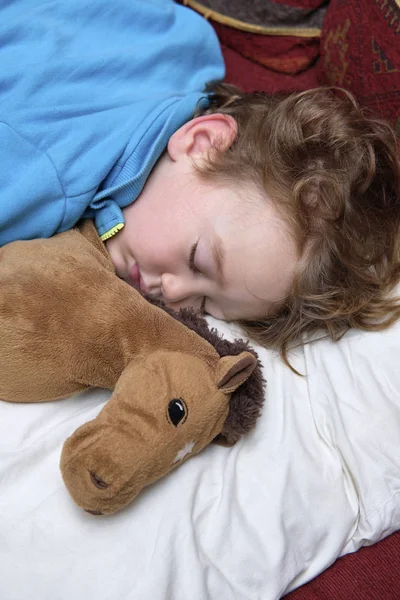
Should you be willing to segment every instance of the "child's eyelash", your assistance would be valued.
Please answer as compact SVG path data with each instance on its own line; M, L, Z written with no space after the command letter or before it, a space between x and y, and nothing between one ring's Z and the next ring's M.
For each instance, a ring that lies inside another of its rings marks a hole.
M195 262L195 256L198 243L199 242L195 242L192 246L190 251L189 258L189 266L192 271L199 274L200 270L196 267ZM205 314L205 310L206 296L204 296L202 300L200 308L200 312L201 314Z
M189 258L189 266L192 271L196 273L200 272L198 268L196 267L195 262L195 256L198 243L199 242L195 242L192 246L190 251Z

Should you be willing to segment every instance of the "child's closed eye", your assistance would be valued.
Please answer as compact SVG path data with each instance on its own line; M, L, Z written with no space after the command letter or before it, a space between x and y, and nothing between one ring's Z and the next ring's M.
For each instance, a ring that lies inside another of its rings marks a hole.
M189 266L192 272L197 273L201 273L200 269L196 266L195 261L196 252L197 248L198 242L197 240L192 246L190 250L189 259ZM201 314L205 314L205 309L206 297L205 295L202 299L199 311Z
M200 268L199 270L195 263L195 258L198 242L197 240L191 247L189 257L189 266L191 270L195 273L200 273Z

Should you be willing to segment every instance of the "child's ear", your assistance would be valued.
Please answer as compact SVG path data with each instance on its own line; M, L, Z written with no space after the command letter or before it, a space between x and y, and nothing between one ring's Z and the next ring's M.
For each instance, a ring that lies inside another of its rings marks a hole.
M224 151L228 149L236 138L237 132L237 124L234 118L229 115L218 113L200 116L189 121L176 131L171 137L168 144L168 153L172 161L176 161L183 157L188 157L193 158L197 155L207 154L211 149L215 148L220 151Z

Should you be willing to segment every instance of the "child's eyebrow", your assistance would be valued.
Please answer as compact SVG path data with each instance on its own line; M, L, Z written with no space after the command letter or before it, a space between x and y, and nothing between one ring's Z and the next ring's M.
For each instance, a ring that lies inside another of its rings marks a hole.
M211 247L212 255L216 266L217 274L217 280L221 287L224 287L225 283L224 275L225 253L221 238L215 234L212 240Z

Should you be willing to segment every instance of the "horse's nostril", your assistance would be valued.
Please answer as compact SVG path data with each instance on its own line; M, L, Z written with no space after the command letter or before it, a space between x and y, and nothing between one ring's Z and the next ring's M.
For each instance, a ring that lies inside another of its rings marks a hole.
M103 515L103 513L102 512L97 510L93 510L85 509L85 511L93 515Z
M97 488L102 489L109 487L107 486L109 485L105 482L98 476L93 472L90 472L90 477L92 482Z

